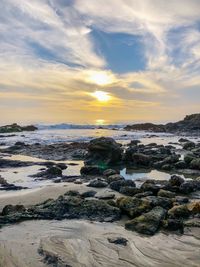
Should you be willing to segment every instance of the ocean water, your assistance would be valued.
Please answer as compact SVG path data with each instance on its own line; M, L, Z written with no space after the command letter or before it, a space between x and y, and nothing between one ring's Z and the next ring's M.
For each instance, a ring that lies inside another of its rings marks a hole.
M64 142L87 142L93 139L101 136L114 138L119 143L126 144L133 140L139 139L143 144L154 143L166 145L172 143L176 143L176 147L181 150L181 146L177 144L178 140L180 136L170 134L143 132L130 132L118 129L117 130L107 129L71 129L43 128L34 132L27 132L17 133L12 137L0 137L0 147L10 146L14 144L18 141L24 142L27 144L37 143L48 144ZM40 166L30 166L30 167L6 169L1 170L1 175L8 181L17 185L25 186L31 189L46 186L53 184L53 181L39 181L32 178L31 176L39 171ZM133 170L125 168L121 168L121 174L127 179L139 180L154 179L160 180L161 179L168 180L171 174L166 172L162 172L155 170ZM80 175L80 169L83 165L83 161L74 161L78 164L74 166L68 165L69 161L61 161L66 163L69 167L64 171L63 175ZM15 160L30 161L43 161L40 159L19 155L14 155L8 158ZM200 140L192 137L188 139L196 142ZM1 196L3 193L1 190Z
M122 143L137 139L146 139L145 143L149 143L156 138L156 139L160 144L166 140L177 141L177 137L170 134L160 133L156 133L156 134L148 132L133 132L121 130L103 129L41 129L34 132L27 132L15 133L15 136L11 137L0 137L0 143L5 143L5 145L11 145L18 141L24 142L28 144L37 143L47 144L65 142L82 142L89 141L95 138L101 137L101 136L114 138L117 141ZM9 136L10 134L6 134Z

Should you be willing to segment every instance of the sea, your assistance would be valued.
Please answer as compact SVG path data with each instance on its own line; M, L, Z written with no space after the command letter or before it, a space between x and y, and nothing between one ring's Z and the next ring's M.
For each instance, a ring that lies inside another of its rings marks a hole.
M166 145L173 144L181 154L182 148L178 143L180 136L171 134L136 131L127 131L123 130L123 125L113 125L101 126L101 127L93 125L82 125L63 124L59 125L37 125L39 130L32 132L25 132L5 134L0 134L0 148L4 148L13 145L17 142L23 142L27 144L39 143L44 144L52 144L65 142L69 143L74 142L88 142L93 139L104 136L105 137L111 137L120 143L126 145L132 140L139 140L144 144L154 143ZM21 168L3 169L0 174L10 183L14 183L15 185L24 186L33 189L51 185L54 181L37 181L30 176L38 172L39 166L31 166L29 167ZM132 179L136 181L143 181L147 179L155 179L159 180L161 179L168 180L173 173L171 173L155 170L137 170L124 167L120 170L121 175L125 177L125 179ZM71 161L62 161L69 165L67 169L62 173L65 175L80 175L80 168L85 164L81 161L76 161L76 165L70 165ZM41 159L20 155L1 155L1 157L15 160L30 161L36 161L41 162ZM200 138L188 137L190 141L199 142ZM5 193L10 194L13 192L5 192L1 191L1 196Z

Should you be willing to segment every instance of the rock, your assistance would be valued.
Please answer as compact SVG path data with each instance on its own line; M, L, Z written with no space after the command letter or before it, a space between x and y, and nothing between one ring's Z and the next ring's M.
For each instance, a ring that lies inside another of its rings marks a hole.
M56 166L62 170L63 170L67 169L67 165L64 163L57 163Z
M187 204L187 207L190 212L194 215L196 214L200 214L200 201L194 201L194 202Z
M138 216L144 212L145 212L151 209L151 206L149 201L148 200L132 197L122 197L118 199L117 200L117 206L125 213L132 218Z
M188 220L187 220L183 222L184 227L200 227L200 219L198 218L193 218Z
M33 131L38 130L38 128L32 125L25 126L21 126L15 123L14 124L2 126L0 128L0 133L9 133L16 132L29 131Z
M156 195L160 189L160 186L156 184L155 185L155 181L148 181L148 180L144 182L141 187L142 191L150 191L154 194Z
M120 186L120 191L118 191L122 194L129 196L133 196L139 193L141 193L141 189L135 187L129 186L122 186L121 188Z
M196 190L196 185L194 181L187 181L181 184L179 189L182 194L188 194Z
M131 140L130 144L128 145L130 146L134 146L139 144L140 143L142 142L139 140Z
M99 199L106 200L112 199L115 198L115 194L109 193L110 192L106 192L104 193L100 193L96 194L96 196L95 197Z
M82 199L83 198L87 198L94 197L97 192L93 190L88 191L84 192L81 194Z
M173 198L177 195L174 193L166 190L160 189L157 195L161 197L169 198Z
M24 206L22 205L6 205L3 209L1 215L4 216L17 213L21 213L25 211L26 210Z
M184 156L184 160L187 165L191 163L191 162L195 157L195 155L191 153L189 153Z
M87 186L89 187L93 187L100 188L107 187L108 185L108 183L103 180L99 179L95 179L91 181L90 182Z
M190 163L190 168L200 170L200 158L195 158L197 159L193 159Z
M46 172L48 174L55 177L58 176L62 176L62 169L56 166L51 166L53 167L48 168Z
M145 213L138 217L125 223L125 228L128 230L130 230L138 232L142 234L152 235L155 234L159 227L166 214L166 210L160 207L155 207L150 211L146 213Z
M80 196L80 193L76 190L71 190L67 191L64 195L69 196Z
M136 197L141 198L149 196L152 196L153 194L153 192L151 191L144 191L146 192L139 193L133 196Z
M195 148L195 143L190 141L185 143L184 142L183 149L188 150L192 150L190 149Z
M119 171L112 169L108 169L104 171L103 174L104 176L109 177L109 176L119 174Z
M20 209L20 211L13 211L13 208L7 212L8 208L4 208L3 212L3 216L0 216L0 225L4 225L8 223L14 223L19 221L35 219L41 219L50 220L55 219L59 220L64 219L82 219L98 221L103 222L103 221L108 222L119 220L121 215L121 211L116 207L111 206L102 200L88 200L84 199L79 196L68 196L64 195L66 196L61 196L55 200L51 199L40 204L30 207L26 210Z
M140 123L142 124L126 125L128 126L124 127L124 130L129 131L136 131L134 130L140 131L157 132L165 132L165 128L164 125L158 125L151 123Z
M190 213L190 210L189 212L187 204L185 204L181 205L175 206L169 210L168 211L168 216L171 218L185 218L189 217Z
M151 158L147 155L140 153L136 153L132 154L132 161L134 165L141 166L149 166L151 162Z
M105 178L106 180L109 184L115 181L124 180L125 180L125 178L119 174L113 174L115 175L111 175Z
M90 141L88 148L88 153L87 157L86 162L89 165L93 165L95 164L102 167L106 168L108 165L115 164L121 161L122 157L122 152L121 145L115 142L115 140L111 138L105 137L99 137L101 138L94 139Z
M169 219L171 218L168 219L163 221L163 227L168 230L171 231L178 231L176 230L181 231L179 232L183 234L183 222L182 220L174 219Z
M112 238L108 238L109 243L113 243L117 245L121 245L126 246L128 241L126 238L120 237L110 237Z
M175 198L175 202L177 202L179 204L184 204L189 202L189 198L181 196L176 196Z
M135 187L136 186L134 181L130 180L116 180L118 181L114 181L110 183L110 187L111 189L119 192L121 187L127 186L131 187Z
M189 140L185 138L180 138L178 141L178 142L183 143L189 142Z
M179 161L174 164L175 168L179 169L183 169L187 168L187 163L186 165L185 161L181 160L182 161Z
M158 197L154 196L148 196L144 198L141 199L148 201L150 203L151 207L160 206L165 209L168 209L172 207L173 206L173 202L172 199L164 197L156 196Z
M181 177L177 175L175 175L171 176L171 178L169 180L169 184L172 186L180 186L183 182L184 184L184 179Z
M83 166L80 171L81 175L101 175L103 173L103 169L100 168L96 166Z
M15 146L23 146L27 145L23 142L18 141L18 142L15 143Z

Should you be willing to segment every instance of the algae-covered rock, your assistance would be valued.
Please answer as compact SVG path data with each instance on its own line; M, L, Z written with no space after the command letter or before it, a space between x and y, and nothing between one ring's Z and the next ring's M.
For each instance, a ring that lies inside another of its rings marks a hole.
M142 216L137 217L134 219L126 222L125 224L125 228L128 230L130 230L138 232L144 234L151 235L155 234L159 227L166 214L166 210L161 207L155 207L150 211L141 215Z

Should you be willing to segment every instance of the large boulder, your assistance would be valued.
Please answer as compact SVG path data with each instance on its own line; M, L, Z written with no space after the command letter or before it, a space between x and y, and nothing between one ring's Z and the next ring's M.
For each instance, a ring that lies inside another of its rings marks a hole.
M95 139L91 140L88 146L88 153L86 161L85 160L86 165L92 165L94 164L98 166L102 166L102 168L106 168L109 165L115 164L121 161L122 157L122 150L121 145L117 143L114 139L106 137L102 137Z
M125 213L131 218L133 218L140 215L145 212L151 209L151 205L149 201L145 199L143 199L132 197L122 197L118 199L117 200L117 206Z
M150 211L146 213L145 213L138 217L125 223L125 228L129 230L135 231L140 233L148 235L152 235L155 234L159 227L166 214L166 210L161 207L155 207Z
M111 189L119 192L122 186L123 187L127 186L130 187L136 187L135 182L131 180L126 180L121 179L114 181L110 183L110 187Z

